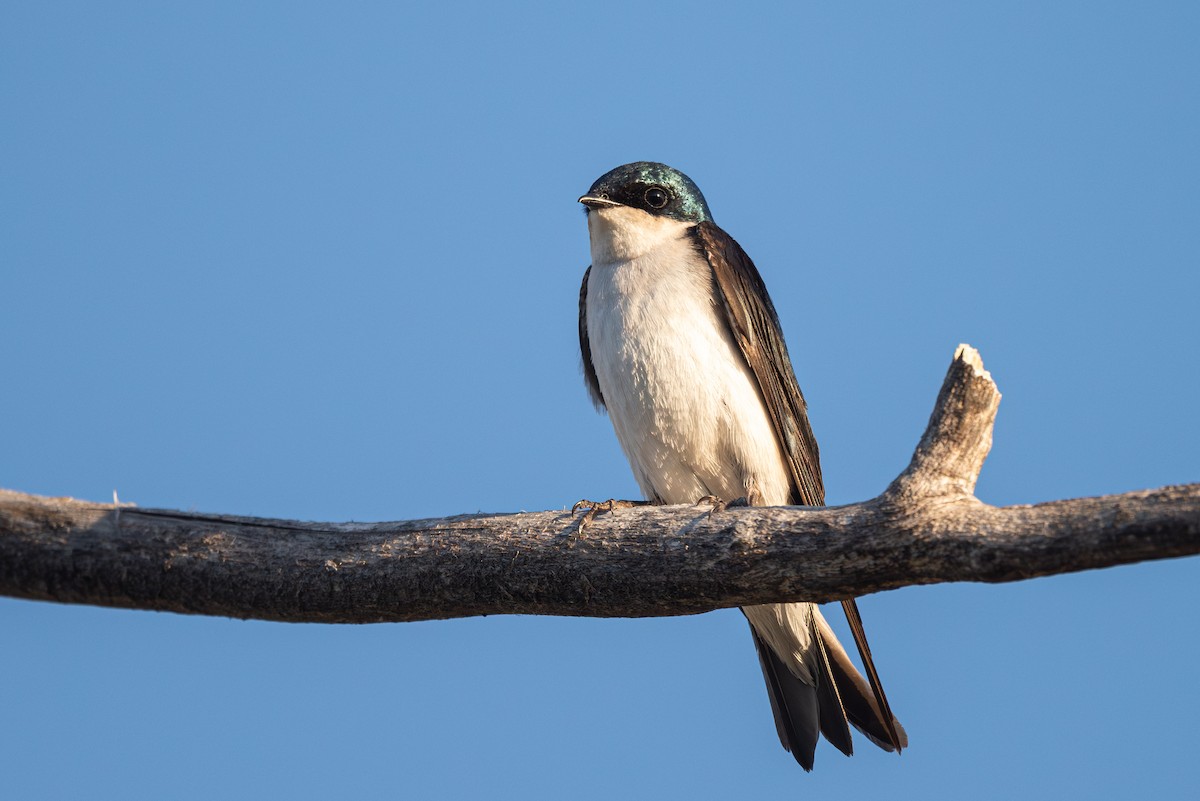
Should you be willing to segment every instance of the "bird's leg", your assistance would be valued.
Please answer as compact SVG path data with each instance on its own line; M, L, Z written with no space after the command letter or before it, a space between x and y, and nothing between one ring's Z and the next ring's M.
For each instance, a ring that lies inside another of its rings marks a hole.
M592 520L600 513L610 513L617 509L630 508L641 506L651 505L653 501L645 500L621 500L611 498L603 503L584 499L575 503L572 508L572 514L584 508L586 512L580 517L577 530L580 534Z
M696 500L695 505L707 504L711 506L710 515L721 512L729 508L747 507L752 505L749 497L745 496L729 501L720 498L714 495L706 495Z
M598 502L584 499L575 503L572 508L572 513L583 509L587 509L594 512L610 512L618 509L649 505L653 502L646 500L626 500L610 499L604 502Z

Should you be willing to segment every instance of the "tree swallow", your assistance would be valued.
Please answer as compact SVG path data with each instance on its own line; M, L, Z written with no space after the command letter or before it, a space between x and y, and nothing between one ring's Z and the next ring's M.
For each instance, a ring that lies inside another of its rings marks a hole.
M646 500L659 504L693 503L702 498L741 499L752 505L824 505L824 493L817 446L774 308L757 269L737 242L716 225L701 190L684 174L660 163L634 162L605 173L580 200L587 214L592 263L585 273L580 293L579 333L586 384L596 407L606 410ZM905 731L892 715L876 673L854 600L843 603L871 684L860 675L814 603L792 603L744 607L763 672L780 741L806 771L812 769L819 733L848 756L853 752L848 721L888 752L908 746Z

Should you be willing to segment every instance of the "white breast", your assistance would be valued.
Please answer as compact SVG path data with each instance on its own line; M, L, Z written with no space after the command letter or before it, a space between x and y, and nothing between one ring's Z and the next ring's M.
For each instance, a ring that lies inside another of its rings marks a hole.
M633 208L594 209L589 215L593 262L588 284L587 322L592 361L615 431L644 493L668 503L690 503L709 493L730 501L743 496L761 504L783 504L788 502L789 480L784 460L753 375L732 338L717 306L711 270L687 235L690 224L651 215Z

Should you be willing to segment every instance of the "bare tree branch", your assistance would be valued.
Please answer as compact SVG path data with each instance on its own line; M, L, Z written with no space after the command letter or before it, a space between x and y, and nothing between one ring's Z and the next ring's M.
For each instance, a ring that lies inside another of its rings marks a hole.
M1026 506L992 507L977 500L972 492L988 451L1000 395L974 349L960 345L911 464L880 497L862 503L816 509L793 507L733 509L710 515L706 507L646 507L601 515L580 532L578 517L568 512L462 516L391 523L314 523L136 508L0 491L0 594L32 599L285 621L338 622L410 621L487 614L630 616L678 615L767 602L834 600L909 585L954 581L997 582L1200 553L1200 484Z

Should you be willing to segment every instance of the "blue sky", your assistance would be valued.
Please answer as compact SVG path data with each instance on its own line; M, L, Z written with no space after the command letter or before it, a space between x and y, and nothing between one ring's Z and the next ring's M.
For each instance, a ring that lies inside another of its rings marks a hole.
M658 5L44 3L0 6L0 353L0 486L36 493L209 511L323 520L392 520L480 511L562 508L580 497L637 497L608 420L592 411L580 378L575 327L578 284L589 259L585 223L575 200L601 172L634 159L662 160L687 172L704 191L716 219L755 259L777 305L820 443L830 503L873 497L908 461L957 342L975 344L1005 395L978 496L1004 505L1200 481L1197 299L1200 295L1200 7L1187 3ZM913 746L899 759L862 743L852 760L823 745L808 776L779 748L747 627L735 610L677 619L603 620L514 617L355 627L274 624L0 600L0 772L11 798L614 797L888 796L901 798L1178 797L1195 789L1191 724L1200 714L1189 668L1200 660L1198 564L1193 558L999 586L949 585L895 591L861 601L885 685Z

